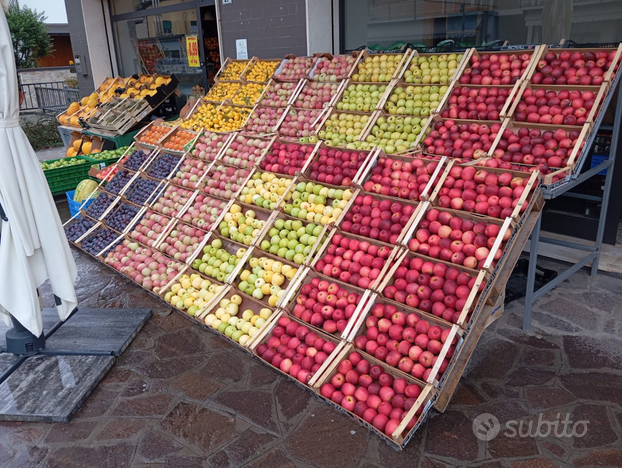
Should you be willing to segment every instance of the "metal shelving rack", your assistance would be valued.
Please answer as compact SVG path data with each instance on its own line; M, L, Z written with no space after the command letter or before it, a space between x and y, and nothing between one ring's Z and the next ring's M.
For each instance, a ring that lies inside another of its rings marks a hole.
M541 224L544 211L542 211L534 227L531 237L523 326L523 330L530 330L532 307L535 301L556 287L573 274L592 261L590 274L593 278L597 274L604 232L613 179L615 160L619 138L620 124L622 117L622 93L620 89L620 81L622 73L618 73L606 97L601 110L583 149L582 155L577 163L576 170L569 179L549 187L543 187L543 195L545 200L551 200L563 195L575 187L590 179L602 171L606 169L605 182L602 199L597 200L602 203L600 212L596 238L593 246L545 237L541 236ZM589 253L582 258L545 285L534 291L538 252L538 246L540 242L561 246ZM617 100L615 106L615 115L610 148L609 158L585 172L581 173L582 168L599 130L609 126L601 124L605 113L611 102L617 89L618 93Z

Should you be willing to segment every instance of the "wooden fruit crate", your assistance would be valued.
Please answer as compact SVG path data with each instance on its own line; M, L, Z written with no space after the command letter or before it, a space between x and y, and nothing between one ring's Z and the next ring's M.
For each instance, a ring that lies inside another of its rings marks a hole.
M384 160L389 159L395 161L399 161L417 166L424 166L430 169L426 170L429 176L429 180L425 188L420 195L420 201L426 200L430 198L436 186L440 181L439 177L443 174L446 165L450 162L448 158L444 157L438 160L394 154L387 155L382 151L378 151L373 159L368 166L364 175L357 183L364 191L369 192L372 196L377 192L371 192L367 186L373 175L373 170L378 164L382 164ZM405 201L415 202L412 200L392 196L385 194L380 194L389 199L400 202Z
M337 80L343 80L349 78L354 72L357 68L358 64L363 56L363 51L354 51L350 54L342 54L345 56L350 56L354 58L354 60L345 75L337 77ZM313 65L307 76L308 79L316 81L315 78L317 73L317 69L320 62L319 60L316 60ZM331 60L337 56L329 53L322 53L313 55L317 58L323 57Z
M325 241L316 254L310 265L314 270L333 280L337 280L345 284L351 285L361 289L374 291L379 288L383 280L385 279L388 272L393 266L393 261L402 254L403 247L398 245L394 246L383 242L354 234L342 230L338 228L332 228L329 232ZM376 279L372 280L367 288L363 288L357 285L353 285L350 283L346 283L339 278L335 278L325 273L318 268L319 261L324 259L335 236L339 236L349 240L355 240L359 242L365 242L378 248L391 251L388 257L385 261Z
M144 146L143 147L155 149L161 147L161 143L174 133L178 127L176 126L172 127L168 127L160 125L154 121L153 121L138 132L134 137L134 143ZM141 139L147 132L154 129L156 127L161 127L167 130L162 133L161 138L154 144L142 142Z
M317 387L316 383L325 371L330 365L340 354L346 343L337 339L334 337L323 332L311 329L307 324L292 316L285 314L282 310L278 310L277 315L274 320L271 321L268 326L263 328L260 333L255 336L249 348L262 362L307 389L315 391ZM315 373L311 372L308 374L309 379L305 381L300 381L272 364L266 361L259 355L258 350L259 346L267 343L273 332L275 327L280 326L279 323L282 317L286 319L285 321L294 322L301 326L306 327L310 329L309 333L314 333L325 341L333 344L334 349L321 364Z
M374 157L377 151L376 149L368 150L350 150L328 146L324 141L320 141L316 151L314 153L312 158L309 158L309 162L304 171L301 171L301 176L314 182L321 184L325 184L327 182L310 179L313 171L312 165L316 162L319 164L322 158L327 158L330 156L324 156L323 153L335 152L362 153L366 155L365 159L361 163L356 173L347 184L343 183L339 188L348 187L354 187L356 181L366 173L368 164Z
M262 80L253 80L249 79L249 74L254 68L258 63L263 62L272 63L275 67L275 71L281 63L282 59L260 59L254 56L251 61L247 67L241 75L241 79L247 82L252 83L268 83L271 79L273 73L271 73Z
M320 131L325 131L326 124L330 120L332 116L337 115L337 116L342 114L347 115L358 116L367 118L367 122L362 127L360 134L358 136L354 136L353 140L364 141L364 136L371 124L374 120L374 116L378 111L371 114L365 112L349 111L340 111L333 107L331 107L325 112L320 120L314 122L313 126L315 130L315 134L319 135Z
M386 115L397 115L415 117L429 117L434 114L440 112L456 85L454 80L446 84L414 84L405 82L402 78L398 80L393 80L389 85L380 102L379 101L378 109L383 111ZM418 116L405 114L397 112L395 114L391 114L389 110L386 106L388 100L389 101L394 90L398 88L406 88L411 87L417 89L427 87L432 87L435 86L439 88L445 86L448 88L444 94L440 95L440 91L438 92L440 98L437 105L429 108L429 115L420 115Z
M304 89L313 86L313 84L332 85L337 85L337 89L331 94L331 99L326 103L324 103L323 108L319 110L324 110L329 107L333 107L342 94L347 84L351 80L347 79L340 80L336 83L330 82L325 82L319 83L308 79L304 79L299 82L294 95L291 96L288 102L290 105L298 109L302 109L302 107L296 106L298 98L300 97Z
M326 182L319 182L310 179L303 174L297 176L291 189L292 194L295 190L297 185L301 183L311 183L322 188L325 188L329 190L339 190L343 192L348 192L349 199L345 201L345 196L340 200L329 195L325 196L326 200L325 206L331 206L336 201L344 201L347 203L342 203L343 207L341 213L334 222L325 223L336 225L342 220L344 215L348 212L359 192L358 188L353 186L351 187L345 187L341 185L330 184ZM325 224L320 222L319 222L319 224ZM316 221L309 221L312 222Z
M310 248L309 253L305 255L304 261L298 265L298 268L310 265L314 260L322 249L322 246L326 244L327 240L327 236L330 230L328 225L322 226L321 224L311 223L308 221L292 217L283 212L275 211L274 213L276 216L272 218L269 227L264 231L255 244L260 249L263 241L269 241L269 231L274 227L274 223L279 219L286 221L300 221L305 228L310 224L316 224L316 226L322 227L321 231L314 243L308 246ZM279 258L292 262L292 261L274 254Z
M472 63L479 60L480 57L484 55L507 55L509 56L516 55L518 60L529 60L529 63L526 68L524 73L515 81L521 81L530 77L533 70L536 66L541 53L541 49L540 46L523 46L519 48L515 48L511 46L506 46L506 48L498 51L479 51L475 48L472 52L468 60L455 78L458 83L462 85L471 85L471 82L464 82L463 77L466 71L470 69ZM525 59L521 57L525 55ZM530 58L526 59L528 55Z
M393 56L397 57L401 56L396 66L394 71L391 75L386 81L373 83L389 83L393 79L397 79L400 75L402 71L410 56L410 52L398 53L392 53L372 54L365 50L361 52L357 66L351 73L350 78L355 82L359 82L358 77L358 71L362 63L364 63L368 58L373 60L374 57Z
M607 70L603 69L604 73L603 77L604 83L608 83L611 84L618 70L622 56L622 43L618 43L615 48L611 47L593 48L568 48L561 46L560 47L556 46L541 45L541 53L539 59L544 59L547 53L553 53L559 56L563 52L568 52L572 53L577 52L583 53L588 52L596 53L600 51L606 51L610 53L615 50L615 53L611 65ZM548 86L558 87L560 89L564 89L568 86L573 86L571 85L566 84L562 85L545 85ZM533 72L529 78L531 79ZM574 85L580 87L582 85Z
M305 321L302 317L298 317L295 309L297 304L297 299L300 294L301 288L306 285L311 285L313 281L323 281L336 284L340 288L348 292L348 295L355 294L356 296L355 302L348 304L355 306L351 316L344 319L348 322L346 326L355 320L357 312L362 308L363 304L368 297L371 291L349 284L343 282L338 279L331 278L317 272L311 268L304 268L291 283L286 293L278 304L286 313L301 319L304 322L312 329L327 333L329 332L317 326ZM341 331L337 330L333 333L328 333L336 337L343 335Z
M284 65L296 58L299 58L293 54L287 54L282 60L278 68L277 68L271 78L276 81L287 82L298 82L302 78L308 78L309 73L315 66L317 60L317 56L307 56L304 58L308 59L309 63L308 67L305 70L304 76L297 78L289 78L285 79L278 76L284 70Z
M253 59L232 59L228 56L221 65L221 66L214 78L215 84L221 81L230 82L234 82L239 81L246 70L251 63ZM232 63L236 63L240 64L245 65L239 75L236 75L235 79L232 79L232 77L225 77L228 79L223 79L223 74Z
M592 125L599 112L601 103L608 91L608 84L604 83L600 86L570 86L566 85L557 87L549 85L536 85L525 80L522 84L514 100L512 105L504 116L511 118L513 122L518 122L515 117L517 107L522 100L524 94L527 89L535 90L542 89L547 91L551 90L557 92L561 90L574 91L592 91L595 95L593 107L586 116L586 123ZM563 128L576 126L557 124L550 124ZM576 127L583 127L579 123ZM526 121L521 123L530 124Z
M395 245L403 245L403 239L411 224L417 217L420 203L416 201L402 199L398 199L380 194L366 192L360 189L352 198L352 202L349 211L356 203L356 199L359 197L365 197L369 196L375 200L382 202L383 201L387 201L391 203L399 203L405 206L409 206L413 210L406 225L404 225L396 240ZM343 231L348 234L365 239L382 244L383 245L390 246L393 244L359 234L354 234L347 231ZM343 224L346 219L347 213L344 212L340 219L337 221L336 225L339 229L343 229Z
M328 108L320 109L303 109L295 108L290 105L285 110L276 126L275 130L278 134L280 138L285 138L294 139L297 143L303 135L302 132L305 130L299 130L299 134L295 135L289 135L290 129L286 128L284 124L286 119L290 115L294 115L298 117L302 115L309 118L311 123L309 128L306 130L309 136L315 135L317 132L318 126L317 122L321 121L322 117L326 114Z
M489 250L489 254L484 263L483 268L491 273L497 269L503 258L509 248L509 240L504 242L505 233L509 230L515 229L516 224L513 222L513 218L500 219L484 215L446 208L441 208L433 207L428 201L420 204L412 222L408 227L399 243L407 247L411 239L416 236L417 231L430 210L435 209L441 212L449 213L453 216L476 223L483 222L489 225L494 225L498 226L500 230L493 245ZM433 262L439 259L417 251L415 253ZM494 258L499 250L501 251L501 256L496 262ZM472 272L477 273L478 267L474 269L469 268Z
M264 221L264 225L253 239L250 245L239 244L247 248L257 245L258 242L269 229L274 219L278 216L278 212L272 212L258 207L254 205L247 205L236 200L232 205L237 205L241 207L241 211L243 214L249 211L253 211L256 215L255 219ZM234 242L231 238L223 236L221 236ZM220 231L216 228L216 232L220 235Z
M284 296L286 294L290 286L307 268L302 265L298 265L293 262L275 255L267 251L261 249L259 245L249 250L249 255L244 258L243 266L239 270L234 278L232 278L232 282L238 289L241 281L240 276L244 270L251 270L249 263L253 258L257 259L266 258L282 264L283 268L288 267L287 272L294 272L293 276L290 279L288 274L281 272L285 279L285 280L281 288ZM267 301L264 295L264 299L258 301L267 304L271 307L278 307L280 304L281 297L274 306L270 305Z
M541 182L541 176L539 171L528 173L497 168L492 168L488 167L484 169L489 173L500 175L504 173L508 173L515 177L521 178L526 181L525 188L514 209L511 216L515 223L519 222L524 215L527 208L531 203L535 202L538 196ZM450 162L441 175L438 183L429 199L432 206L439 206L439 193L444 184L445 180L449 176L454 165L458 167L466 167L466 166Z
M404 371L394 367L389 366L404 377L414 378L423 382L431 384L438 388L442 387L445 380L442 374L439 373L440 365L445 358L448 358L450 362L445 373L453 363L454 351L460 347L465 333L458 326L432 314L423 311L419 312L409 309L402 304L385 298L381 298L377 293L373 293L358 316L353 328L345 339L349 342L352 342L357 350L365 355L369 355L366 349L362 349L357 346L356 339L366 334L368 327L366 322L369 317L372 317L371 311L375 305L391 305L408 316L413 314L433 325L439 326L443 330L450 330L446 341L445 341L437 359L438 365L432 366L432 371L427 379L418 379ZM451 350L451 346L455 347Z
M470 321L477 311L477 305L489 280L486 270L471 270L462 266L436 259L431 263L438 264L443 264L449 267L456 268L459 272L468 274L471 278L475 278L474 284L470 290L470 294L466 300L464 306L460 311L460 315L456 323L460 328L464 329L468 328ZM402 264L403 261L409 261L416 258L424 262L431 261L419 254L404 251L395 261L393 266L384 279L377 291L383 298L392 299L386 295L389 292L388 287L393 285L395 281L395 273ZM418 312L424 312L420 309L411 307L406 304L402 303L402 307L413 309Z
M360 82L355 82L350 78L343 81L341 86L337 94L333 98L329 106L337 107L338 104L341 103L347 89L351 86L365 85L370 86L374 86L378 87L385 86L384 91L379 91L380 97L377 105L372 108L368 111L359 111L371 114L376 110L381 110L381 103L393 81L386 83ZM344 111L348 112L351 110L337 109L340 111Z
M467 48L464 52L456 53L451 52L445 53L423 53L413 49L408 59L404 65L400 74L397 78L404 79L405 72L409 69L414 59L421 57L426 57L448 55L462 55L458 61L458 65L454 74L449 78L448 85L457 78L468 64L471 55L475 49L473 48Z
M289 106L285 108L279 108L265 107L261 105L257 105L247 120L246 124L242 127L241 131L248 134L252 134L260 136L265 136L270 135L276 133L277 130L280 123L284 118ZM271 111L276 111L278 118L274 126L270 127L267 132L263 133L258 132L250 126L249 121L251 117L261 117L265 113Z
M455 92L464 88L477 91L481 89L487 89L492 88L501 89L505 89L509 92L503 107L499 113L499 120L487 120L489 119L480 120L479 118L475 119L461 119L457 117L453 118L450 116L446 116L440 115L444 118L450 118L453 120L472 120L478 122L490 124L501 122L508 112L511 106L515 101L516 96L523 82L519 81L512 85L499 85L495 86L479 85L462 85L455 83L451 90L451 93ZM449 102L451 95L448 94L439 108L437 113L441 114L445 111L450 111L450 106Z
M375 427L358 416L323 396L318 392L319 397L338 410L347 414L358 422L390 444L400 449L404 447L426 419L430 410L436 399L438 392L430 383L425 385L411 377L406 379L409 384L415 384L421 388L421 393L398 427L392 434L388 435ZM315 382L315 386L320 389L323 384L329 382L336 373L340 362L348 358L351 352L355 351L354 346L350 344L344 347L339 355L326 370L320 379ZM375 359L374 357L368 356L369 362L373 365L379 365L388 373L392 375L396 378L400 378L403 376L395 372L393 368ZM414 417L418 417L417 421L413 427L409 430L406 428Z
M516 122L509 119L505 119L488 153L489 156L493 156L498 149L499 143L503 137L504 132L509 131L515 133L522 127L529 129L536 129L542 132L546 131L550 131L554 132L560 128L569 132L574 131L579 133L576 143L571 152L566 166L572 167L583 150L583 147L592 129L592 124L586 123L581 126L567 126L548 124L534 124L522 122Z

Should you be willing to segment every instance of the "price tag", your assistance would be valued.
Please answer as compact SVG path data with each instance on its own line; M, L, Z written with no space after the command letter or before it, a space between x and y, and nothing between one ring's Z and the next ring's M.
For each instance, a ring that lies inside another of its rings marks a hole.
M198 40L197 36L187 36L186 38L187 54L189 67L200 67L200 60L198 46Z

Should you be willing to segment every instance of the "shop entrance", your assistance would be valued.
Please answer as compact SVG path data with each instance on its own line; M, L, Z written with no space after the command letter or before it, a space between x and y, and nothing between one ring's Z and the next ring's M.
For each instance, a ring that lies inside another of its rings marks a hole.
M117 55L117 61L120 75L127 76L138 73L170 75L174 74L180 81L179 90L184 96L204 95L220 66L219 39L215 5L203 6L207 2L189 1L174 1L132 2L113 0L111 5Z

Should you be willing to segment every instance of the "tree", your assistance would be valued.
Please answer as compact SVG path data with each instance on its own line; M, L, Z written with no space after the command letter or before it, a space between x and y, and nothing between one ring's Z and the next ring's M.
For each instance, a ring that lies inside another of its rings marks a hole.
M19 0L10 0L7 18L13 44L16 64L17 68L33 68L38 66L37 60L50 55L54 50L45 25L46 18L44 12L38 12L26 6L20 6Z

